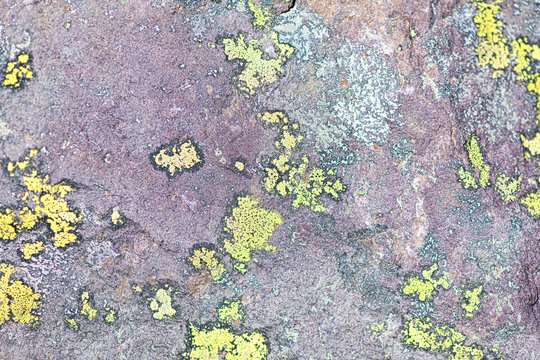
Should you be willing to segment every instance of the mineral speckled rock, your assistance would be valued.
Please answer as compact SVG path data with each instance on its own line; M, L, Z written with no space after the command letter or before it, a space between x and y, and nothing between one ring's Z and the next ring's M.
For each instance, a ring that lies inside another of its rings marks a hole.
M539 249L540 211L540 9L537 1L447 0L340 1L336 0L167 0L93 1L0 1L0 352L0 359L224 359L228 360L343 359L537 359L540 355Z

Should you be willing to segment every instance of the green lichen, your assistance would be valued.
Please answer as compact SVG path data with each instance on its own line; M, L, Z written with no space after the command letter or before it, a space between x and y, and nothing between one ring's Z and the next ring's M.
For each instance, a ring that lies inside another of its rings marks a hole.
M483 290L483 286L479 286L472 289L466 290L463 298L463 302L461 306L465 311L465 317L469 318L473 316L476 311L480 308L480 296Z
M417 297L420 302L429 301L433 300L433 294L439 286L446 290L450 288L450 284L449 284L446 276L441 276L436 281L433 277L434 272L438 270L438 264L434 264L427 270L422 271L422 278L416 276L412 276L408 278L405 285L402 289L402 292L406 295Z

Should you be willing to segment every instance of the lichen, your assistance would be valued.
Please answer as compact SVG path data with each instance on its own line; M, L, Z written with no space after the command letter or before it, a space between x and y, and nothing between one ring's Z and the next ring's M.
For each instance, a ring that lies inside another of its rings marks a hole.
M469 318L473 316L476 311L480 308L480 296L483 290L483 286L478 286L478 287L471 289L465 291L463 299L461 306L465 311L465 317Z
M238 60L241 66L239 73L233 77L233 81L237 87L245 96L249 97L254 95L257 89L266 87L277 81L284 73L284 64L294 52L294 48L288 44L279 42L278 34L271 30L267 40L273 45L275 57L268 56L263 50L263 40L252 40L246 43L245 39L246 35L242 32L235 38L225 38L221 40L224 46L224 53L229 61Z
M265 6L257 3L252 0L247 0L247 4L249 9L253 14L254 20L252 24L255 30L261 30L265 28L269 28L269 26L275 18L275 14L270 7Z
M474 17L474 22L477 28L477 35L482 41L475 47L475 51L478 58L478 64L482 67L490 66L494 70L491 77L496 78L501 76L503 72L510 64L510 51L507 43L508 40L502 31L503 23L497 18L502 8L498 4L502 4L502 0L494 0L492 3L488 4L483 1L475 0L474 3L479 13Z
M110 216L110 220L113 226L116 227L122 227L125 223L125 218L117 208L114 208L111 213Z
M18 55L16 60L7 63L3 81L1 86L12 88L19 88L28 80L32 79L34 76L33 72L31 69L31 58L29 54L23 52Z
M40 304L41 295L33 291L33 289L18 280L11 280L11 277L15 271L15 267L9 263L3 262L0 265L0 272L2 275L0 278L0 326L9 320L29 325L36 325L39 319L34 313Z
M526 138L522 133L521 138L521 139L523 147L526 149L525 154L525 158L528 159L532 156L535 156L540 155L540 132L537 132L535 136L535 137L530 140Z
M81 314L87 318L88 320L92 320L97 317L98 312L95 308L93 304L93 300L92 300L88 291L84 291L81 295Z
M275 251L275 247L270 245L268 241L278 226L282 224L283 220L279 213L258 206L258 201L249 195L237 197L236 202L229 214L224 219L224 250L231 256L234 261L242 263L253 261L251 252L260 250Z
M446 325L438 325L433 323L429 317L423 319L417 318L407 321L404 328L401 332L403 345L416 349L427 351L433 353L442 353L450 355L453 360L463 360L467 359L474 360L480 360L484 359L484 352L480 348L473 346L468 346L464 345L467 339L464 334L455 330L451 327Z
M240 334L233 333L229 328L221 327L220 325L206 328L189 323L188 345L189 349L183 356L183 360L219 360L222 355L225 360L262 360L267 358L269 351L266 338L262 333L257 331Z
M194 249L192 255L188 259L195 268L201 270L205 270L209 271L211 276L214 281L220 281L226 273L226 269L216 256L216 251L203 246L198 248Z
M422 278L416 276L412 276L407 279L406 284L402 289L402 292L406 295L410 295L418 298L419 301L429 301L433 300L433 294L439 286L445 289L451 288L446 276L441 276L436 281L433 277L434 272L438 270L438 264L434 264L427 270L422 271Z
M270 163L265 169L266 174L262 181L264 189L268 192L277 194L283 197L291 195L293 199L292 204L293 209L297 209L301 206L306 206L316 212L325 212L326 208L319 199L321 195L325 194L338 201L341 195L346 189L340 178L335 177L336 171L332 169L326 169L316 166L310 166L309 158L304 154L298 162L293 159L294 149L298 148L305 136L299 132L299 124L291 122L284 111L267 111L258 114L258 118L262 121L265 126L276 127L280 129L280 133L275 142L276 152Z
M495 189L499 194L502 200L507 204L513 201L517 198L517 193L519 193L522 180L522 178L520 175L518 178L510 179L506 174L501 174L497 176L495 183Z
M520 201L520 202L526 209L530 216L536 219L540 219L540 192L531 192L522 197Z
M30 260L33 256L38 254L44 249L44 245L43 241L38 241L34 243L28 243L24 244L20 251L22 255L22 258L26 260Z
M189 171L193 172L199 170L204 164L204 156L198 145L191 139L183 139L178 138L167 144L160 147L154 152L150 154L150 159L155 169L161 171L165 171L170 179L185 172Z
M458 169L457 173L458 180L465 189L477 189L479 184L483 189L491 185L490 180L490 166L484 161L484 157L480 148L480 138L476 135L473 134L469 139L467 139L464 145L472 171L468 171L462 166ZM478 171L478 184L475 176L474 171Z
M117 319L117 311L110 307L105 307L105 312L104 321L109 324L110 324L114 323Z
M7 169L10 176L21 175L25 191L21 198L26 205L20 208L6 209L0 212L0 237L4 240L14 240L20 232L31 230L39 223L46 223L49 227L53 234L52 239L55 247L64 247L77 241L76 229L82 220L82 216L67 203L66 196L75 189L64 181L51 186L49 174L44 176L38 172L36 163L33 158L38 154L38 150L31 150L27 156L21 161L7 163Z
M147 298L148 305L152 312L152 317L158 320L171 319L177 315L177 310L173 307L173 303L172 294L174 290L171 286L165 284L154 289L154 296Z
M229 300L225 300L221 306L217 308L217 312L219 320L224 323L230 324L234 321L238 321L244 319L244 312L240 300L235 300L233 301Z

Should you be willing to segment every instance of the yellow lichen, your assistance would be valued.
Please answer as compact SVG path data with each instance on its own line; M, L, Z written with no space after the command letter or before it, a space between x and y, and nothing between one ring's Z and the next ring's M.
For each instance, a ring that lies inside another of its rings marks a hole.
M205 247L203 247L194 250L192 256L188 258L195 268L201 270L208 270L210 273L214 281L220 281L226 273L226 269L220 262L215 255L217 251L209 249Z
M503 0L495 0L490 5L483 1L475 0L475 3L478 13L474 18L474 22L477 28L477 35L482 41L474 48L477 55L479 65L483 67L490 66L494 71L492 74L493 79L499 77L510 64L510 52L507 44L508 40L502 31L503 22L497 19L501 9L499 5Z
M405 345L413 348L435 353L443 353L451 355L453 360L463 360L467 359L474 360L480 360L484 358L484 354L482 350L476 347L463 345L467 339L465 335L453 329L452 327L444 325L437 325L432 322L430 318L420 319L416 318L406 322L405 327L402 331L402 340Z
M238 161L235 161L234 165L236 169L240 172L243 172L245 169L245 163L241 161L237 160Z
M233 301L225 300L223 304L217 309L218 317L222 322L226 323L230 323L234 321L242 320L244 316L244 312L241 307L241 304L239 300Z
M7 64L3 82L2 85L6 87L14 88L18 88L22 86L25 81L34 78L33 73L30 67L30 57L27 53L22 53L18 55L17 59Z
M526 209L530 216L531 216L536 219L540 219L540 192L531 192L523 197L520 201L521 203Z
M237 203L229 215L225 217L224 221L225 225L224 230L225 235L224 244L225 249L236 262L245 262L252 261L252 251L262 250L271 251L276 251L275 247L271 246L268 241L277 227L282 223L282 218L279 213L262 208L258 206L258 201L250 196L242 196L237 198Z
M116 320L116 312L114 309L107 307L105 308L106 314L104 318L105 322L111 324L115 322Z
M464 189L477 189L478 187L476 180L470 171L465 170L463 166L461 166L458 170L457 174L458 178L459 183L460 182Z
M287 44L279 42L278 36L277 32L271 31L268 39L274 47L275 57L271 57L265 54L263 50L263 40L251 40L246 45L245 38L245 34L241 33L235 38L227 38L223 39L224 51L228 60L239 60L242 68L239 74L233 78L239 90L248 97L255 94L255 90L269 85L275 82L283 75L284 71L283 67L288 58L293 54L294 48Z
M124 220L122 215L121 214L118 209L113 209L110 216L111 222L112 224L116 226L120 226L124 224Z
M22 254L22 257L26 260L30 260L33 255L37 255L38 254L44 249L44 245L43 241L37 241L39 242L31 243L26 243L20 250Z
M438 270L438 264L434 264L427 270L422 271L422 280L420 277L416 276L409 277L405 286L403 287L402 292L407 295L411 295L418 298L419 301L429 301L433 299L433 293L440 286L445 289L449 289L450 286L447 280L446 276L442 276L437 280L433 279L434 272Z
M79 330L79 326L76 320L72 318L67 318L69 319L65 319L65 321L69 327L76 331Z
M339 178L334 178L335 172L314 166L309 172L310 165L308 157L303 155L300 162L292 161L293 149L297 148L304 139L303 135L298 132L299 127L297 123L290 122L287 115L281 111L266 111L257 115L264 125L278 127L282 130L275 143L276 149L281 152L275 155L269 166L265 168L266 175L263 179L263 188L269 192L276 192L281 196L293 195L293 209L297 209L301 206L306 206L317 212L326 212L326 207L320 202L319 197L324 194L330 195L335 200L339 200L340 194L347 189Z
M152 315L154 319L161 320L165 318L169 319L176 315L177 311L173 308L172 303L172 299L171 294L172 290L169 286L165 286L157 289L153 298L148 298L149 306L153 313Z
M466 311L465 317L472 317L474 313L479 309L480 305L480 295L483 289L483 286L479 286L471 290L467 290L464 295L464 302L460 306Z
M496 179L495 184L495 189L499 194L502 200L507 204L513 201L517 198L517 194L520 190L521 183L523 178L520 176L514 179L510 179L509 177L504 174L500 174Z
M259 332L255 332L245 333L237 335L228 328L217 326L209 328L205 328L190 324L189 327L189 350L183 355L186 360L218 360L222 358L226 360L262 360L267 358L269 350L265 336Z
M30 287L25 285L20 281L11 280L11 277L15 271L15 267L7 263L0 263L0 272L2 275L0 278L0 325L9 320L25 324L37 323L38 317L33 314L33 311L37 309L40 303L41 295L34 292Z
M154 153L150 154L150 158L156 170L165 171L170 178L181 174L185 171L195 171L201 168L204 163L204 158L202 152L193 140L189 139L183 140L177 139L172 142L161 147Z
M271 8L262 5L257 3L252 0L248 0L247 2L249 10L253 13L254 18L253 25L254 29L259 30L264 28L268 28L268 24L272 22L275 16L275 15Z
M94 308L88 291L84 291L81 296L82 307L81 308L81 314L87 317L89 321L90 320L93 320L97 315L97 309Z
M535 156L540 155L540 132L537 132L534 138L530 140L528 139L523 135L521 135L521 139L523 147L526 149L525 156L528 160L531 156Z
M41 175L36 169L37 165L33 159L37 154L38 150L31 150L28 155L21 161L8 163L7 168L10 176L21 175L25 189L22 199L27 205L19 209L6 209L4 213L0 213L0 236L5 240L13 240L19 232L33 229L40 222L46 222L53 233L54 246L59 247L64 247L75 242L77 238L75 233L76 227L82 220L82 216L76 211L70 207L65 197L74 190L71 186L61 182L55 185L50 185L50 177Z

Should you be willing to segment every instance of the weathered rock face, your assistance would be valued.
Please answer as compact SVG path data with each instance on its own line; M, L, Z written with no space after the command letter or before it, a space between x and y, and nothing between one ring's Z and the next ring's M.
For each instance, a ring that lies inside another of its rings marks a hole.
M538 240L540 209L539 177L540 135L540 12L535 2L463 1L224 0L220 1L134 1L2 2L0 26L0 158L0 358L13 359L360 359L535 359L538 353L540 260Z

